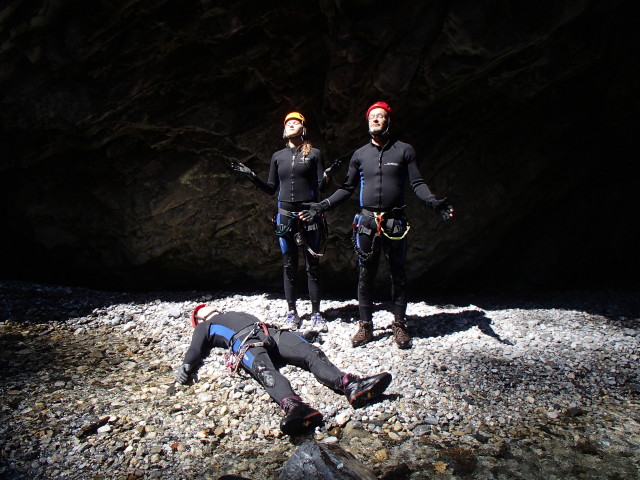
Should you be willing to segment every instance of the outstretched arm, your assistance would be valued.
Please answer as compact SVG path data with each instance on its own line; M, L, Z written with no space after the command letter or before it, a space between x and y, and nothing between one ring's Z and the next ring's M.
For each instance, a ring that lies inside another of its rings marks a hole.
M277 191L278 183L277 170L274 169L274 162L272 158L271 168L270 166L269 182L266 182L261 179L248 167L240 162L232 161L230 166L235 171L246 176L256 186L270 195L272 195ZM275 171L274 175L271 171Z
M333 161L330 166L323 170L323 175L324 185L328 185L331 179L338 171L342 165L348 158L352 156L354 152L353 151L345 155L340 156Z
M204 358L208 356L212 347L209 335L210 322L202 322L197 325L193 333L191 343L185 355L183 363L188 364L194 369L197 369L202 363Z
M359 176L359 168L357 164L357 159L355 153L350 162L348 173L343 185L338 189L328 198L318 203L309 203L306 209L298 214L304 221L311 222L315 217L317 215L337 206L345 201L352 195L355 190Z
M409 180L416 196L437 213L446 221L453 217L454 211L453 207L446 197L442 199L437 199L435 195L431 191L425 182L417 166L414 149L412 147L408 149L408 162L407 164Z
M441 216L444 221L448 220L452 218L454 214L454 210L453 205L449 202L447 196L441 199L437 199L435 195L431 194L426 202L428 206Z

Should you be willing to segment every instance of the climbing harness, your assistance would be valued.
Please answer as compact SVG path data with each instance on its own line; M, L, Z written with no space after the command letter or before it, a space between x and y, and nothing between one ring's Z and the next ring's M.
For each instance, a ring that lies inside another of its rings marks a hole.
M297 246L304 246L309 253L315 257L323 257L326 246L326 240L328 236L328 226L324 214L317 215L320 219L319 222L308 224L301 224L301 220L298 216L300 212L293 212L280 208L274 214L272 220L276 235L280 237L284 236L290 233L295 226L296 233L294 234L293 239ZM319 229L319 248L317 252L312 249L306 241L304 234L308 231L314 230ZM277 217L278 214L289 219L286 224L278 224Z
M275 232L277 236L284 236L288 234L291 230L298 217L297 216L297 212L290 212L281 208L277 208L279 209L274 213L272 220L274 226ZM289 218L287 224L279 224L277 221L277 217L278 213L281 215Z
M397 226L393 220L405 218L402 214L404 207L385 212L376 212L365 209L361 209L361 213L354 216L354 220L352 224L352 242L354 250L360 260L364 263L373 256L380 238L384 235L388 239L396 241L404 239L408 233L411 227L407 220L406 227L400 236L393 236L394 230ZM364 216L372 218L375 222L376 230L373 239L370 252L365 252L358 246L358 232L369 236L373 230L362 225L360 221ZM384 223L385 220L392 220L391 231L392 236L387 233Z
M229 375L233 375L237 371L242 360L249 349L253 347L261 347L270 348L275 345L273 338L269 336L268 326L263 322L261 321L254 324L242 341L239 346L239 350L237 354L234 352L233 348L235 341L235 336L244 333L245 328L231 338L230 342L229 351L224 356L225 367ZM247 343L247 340L258 333L262 329L265 335L265 341L260 341L251 343Z

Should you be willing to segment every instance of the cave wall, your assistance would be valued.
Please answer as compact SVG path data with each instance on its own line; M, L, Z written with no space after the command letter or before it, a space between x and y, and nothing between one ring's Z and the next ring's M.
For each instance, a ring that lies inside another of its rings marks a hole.
M0 10L0 135L1 255L2 277L86 284L108 288L279 287L281 274L279 250L270 224L275 202L229 169L230 160L243 161L264 178L271 154L282 146L281 123L286 112L297 109L307 116L311 142L323 151L327 162L367 142L364 114L369 104L382 98L394 107L393 130L416 147L422 172L433 191L455 203L456 217L445 224L408 192L407 205L412 226L408 271L415 295L442 289L553 287L636 282L639 202L635 194L634 146L638 107L638 3L630 1L479 2L463 1L399 2L322 0L306 2L182 1L81 2L76 0L17 0ZM355 262L350 247L350 226L357 202L355 197L329 215L331 234L323 263L326 289L355 294ZM345 166L330 189L339 185Z

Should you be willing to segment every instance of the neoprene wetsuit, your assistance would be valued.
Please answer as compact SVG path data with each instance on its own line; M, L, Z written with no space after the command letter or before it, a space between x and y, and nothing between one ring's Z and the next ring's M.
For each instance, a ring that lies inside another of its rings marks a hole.
M382 148L370 142L356 150L352 156L348 169L347 176L341 187L328 198L331 206L340 204L352 195L359 184L360 190L359 205L372 211L389 211L394 208L403 208L405 199L405 186L408 178L415 194L425 203L431 192L422 177L417 166L415 149L410 145L397 140L391 140Z
M301 153L300 149L287 147L274 153L271 159L268 181L264 181L255 176L252 180L255 185L270 195L278 191L278 211L275 220L279 230L287 232L278 236L279 243L283 257L283 280L286 299L290 310L295 309L297 297L297 286L296 281L299 258L298 247L294 240L295 233L301 233L307 245L315 252L319 252L322 218L310 223L306 223L298 219L295 214L303 209L302 202L317 202L319 191L326 185L323 181L324 166L321 152L313 147L307 156ZM314 256L305 247L304 254L309 295L314 311L318 311L321 293L320 287L319 258Z
M322 155L318 149L312 147L309 154L304 156L297 147L288 147L274 153L271 158L269 174L267 183L255 176L254 183L265 192L272 196L278 190L278 201L291 202L317 202L317 193L321 186L324 169Z
M431 192L423 179L417 166L415 150L411 145L391 138L382 148L371 141L354 152L351 158L346 178L342 186L327 199L330 206L336 206L342 203L352 195L358 186L360 187L359 204L362 211L353 219L356 230L356 246L364 255L359 260L360 267L358 289L360 316L362 321L371 322L373 313L373 285L379 264L380 252L383 251L389 262L394 308L394 315L397 320L404 320L407 302L405 265L407 249L407 238L400 238L407 228L407 222L403 210L405 203L405 186L408 180L417 197L425 203ZM392 240L380 232L374 213L384 214L384 220L381 225L384 232L398 239ZM374 240L377 236L376 243L382 242L381 248L374 248Z
M263 347L252 347L247 350L241 362L242 367L260 383L274 400L280 404L283 399L296 396L288 380L274 367L273 359L281 359L311 372L319 382L337 391L342 390L342 380L345 374L336 367L317 346L311 344L295 333L269 326L268 331L275 341L276 347L270 350ZM227 312L214 316L210 319L197 325L183 363L198 368L209 354L212 348L223 348L228 349L233 341L233 352L237 354L245 337L252 331L252 327L259 321L258 317L242 312ZM263 341L266 335L260 327L244 344Z

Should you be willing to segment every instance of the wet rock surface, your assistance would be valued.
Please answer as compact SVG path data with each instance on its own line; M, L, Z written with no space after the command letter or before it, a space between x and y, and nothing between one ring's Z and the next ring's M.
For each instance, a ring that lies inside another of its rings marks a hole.
M301 396L325 415L326 425L310 436L322 444L337 444L381 478L475 478L482 479L541 478L637 478L640 462L640 303L637 290L532 294L518 298L466 296L410 303L407 318L415 342L412 350L398 351L390 335L391 314L382 303L375 317L375 341L363 348L350 348L357 308L355 300L328 300L323 303L330 329L317 342L339 368L362 375L388 370L395 376L382 401L353 411L343 397L318 384L310 374L290 365L281 368ZM12 479L33 478L216 478L229 473L253 479L274 479L304 439L291 439L279 433L280 410L254 380L244 375L228 376L222 365L223 351L214 351L199 373L199 382L187 387L174 384L174 375L190 341L189 312L199 303L210 302L221 308L248 311L276 324L286 311L284 299L256 293L204 292L119 293L51 285L2 281L0 285L0 367L3 373L0 388L0 477ZM308 313L308 302L301 302L300 313Z

